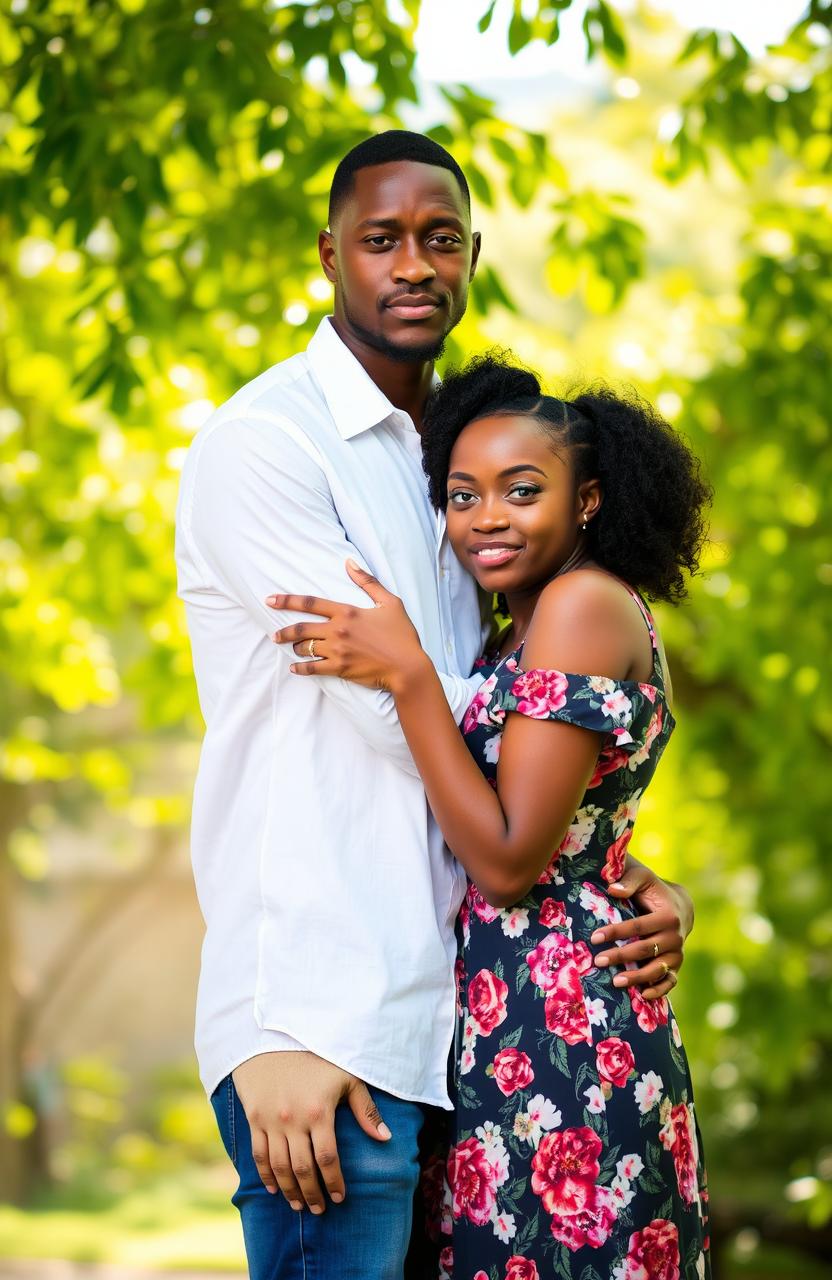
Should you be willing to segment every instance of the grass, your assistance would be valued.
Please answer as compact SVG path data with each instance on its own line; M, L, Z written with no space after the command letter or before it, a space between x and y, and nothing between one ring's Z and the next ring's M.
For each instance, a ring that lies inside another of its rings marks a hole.
M59 1259L76 1262L94 1262L155 1269L198 1269L246 1272L239 1217L228 1201L234 1185L233 1170L226 1165L188 1170L175 1178L162 1179L142 1188L91 1196L52 1196L25 1210L0 1205L0 1257L23 1259Z

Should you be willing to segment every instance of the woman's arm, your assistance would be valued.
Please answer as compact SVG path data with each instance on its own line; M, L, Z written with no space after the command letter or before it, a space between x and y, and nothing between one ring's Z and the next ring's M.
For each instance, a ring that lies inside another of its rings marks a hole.
M400 723L425 787L428 801L450 848L490 904L501 908L520 900L536 881L567 832L593 771L601 745L601 736L570 724L535 720L519 714L508 715L502 737L496 792L483 776L459 733L436 675L400 602L360 569L350 569L351 576L367 590L380 611L343 610L328 623L302 623L282 629L275 638L281 642L315 640L315 651L323 660L298 666L298 674L313 676L334 674L390 690L396 701ZM582 669L622 679L632 659L608 603L620 608L617 594L588 580L599 575L579 575L550 584L541 596L525 645L524 668ZM281 596L277 607L294 607ZM313 602L305 601L306 610L314 613Z

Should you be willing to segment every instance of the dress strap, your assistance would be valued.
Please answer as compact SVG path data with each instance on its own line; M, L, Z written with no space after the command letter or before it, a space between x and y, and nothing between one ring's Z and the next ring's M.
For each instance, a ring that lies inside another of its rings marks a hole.
M644 619L650 635L652 647L655 653L658 653L658 644L654 621L651 614L639 593L627 585L626 589L637 605Z

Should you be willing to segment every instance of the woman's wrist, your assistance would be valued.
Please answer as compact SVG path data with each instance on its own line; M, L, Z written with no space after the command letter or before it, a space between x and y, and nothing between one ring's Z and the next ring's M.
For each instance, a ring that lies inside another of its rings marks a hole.
M419 694L431 680L436 678L434 665L424 650L420 650L399 667L390 683L390 691L397 702Z

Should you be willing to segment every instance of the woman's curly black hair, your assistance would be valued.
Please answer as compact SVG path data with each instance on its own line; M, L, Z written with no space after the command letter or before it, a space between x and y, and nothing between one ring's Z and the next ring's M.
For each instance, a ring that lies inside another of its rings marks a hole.
M428 400L423 427L423 462L433 503L438 509L447 506L447 477L452 449L463 428L476 419L499 414L529 415L550 435L554 451L569 450L574 460L576 486L594 477L599 479L604 500L586 530L588 551L596 562L650 598L676 602L686 595L685 573L695 573L707 532L705 510L712 496L695 455L654 408L632 391L622 393L597 385L565 401L543 394L536 374L512 363L498 351L474 359L462 369L451 372Z

